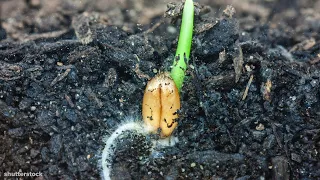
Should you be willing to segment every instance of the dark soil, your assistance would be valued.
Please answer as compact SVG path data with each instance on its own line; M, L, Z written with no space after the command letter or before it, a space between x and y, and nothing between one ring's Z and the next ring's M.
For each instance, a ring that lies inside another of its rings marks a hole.
M150 153L150 138L132 133L118 141L112 174L114 179L310 179L320 179L320 0L289 1L285 0L245 1L203 0L200 4L209 6L211 11L205 15L205 6L196 18L196 31L193 39L192 54L186 80L181 94L182 104L178 128L174 133L180 140L174 147L159 148ZM42 172L43 176L36 179L100 179L99 161L104 144L103 138L129 117L140 118L143 93L147 81L161 71L169 70L175 52L179 27L179 19L172 24L162 16L166 9L165 3L147 1L69 0L46 1L34 0L1 1L0 60L0 168L1 177L6 172ZM230 5L237 11L234 15Z

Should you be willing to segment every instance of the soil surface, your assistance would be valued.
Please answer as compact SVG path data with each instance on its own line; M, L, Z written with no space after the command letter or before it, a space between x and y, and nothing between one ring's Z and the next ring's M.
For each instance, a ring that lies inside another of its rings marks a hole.
M112 179L277 179L320 179L320 0L246 0L242 1L230 0L198 1L192 50L187 77L181 92L182 107L180 112L179 125L173 134L180 140L175 146L154 149L151 153L150 138L128 131L117 142L112 171ZM140 119L142 98L146 82L160 71L169 71L176 48L179 31L179 2L171 4L170 8L177 7L173 17L164 18L168 1L126 0L54 0L11 0L1 2L0 61L0 176L4 176L6 172L41 172L43 176L24 179L100 179L101 170L99 162L104 144L103 138L128 119Z

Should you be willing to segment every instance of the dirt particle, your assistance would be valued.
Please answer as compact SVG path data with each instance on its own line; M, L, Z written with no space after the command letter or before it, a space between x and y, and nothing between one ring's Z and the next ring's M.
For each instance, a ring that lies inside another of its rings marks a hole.
M36 110L36 106L31 106L30 109L31 111L35 111Z
M191 162L190 167L194 168L196 165L196 163L192 163Z
M24 130L21 128L15 128L13 129L9 129L8 131L8 135L15 138L21 137L24 133Z
M261 131L265 129L264 125L261 123L260 123L256 126L256 130Z

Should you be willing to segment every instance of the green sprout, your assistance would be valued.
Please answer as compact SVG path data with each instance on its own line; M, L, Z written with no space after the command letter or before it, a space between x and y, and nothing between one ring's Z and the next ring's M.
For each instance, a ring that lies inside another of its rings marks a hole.
M190 52L191 47L193 30L194 12L194 8L193 1L191 0L186 0L184 6L182 17L182 21L180 31L179 39L175 57L173 65L171 71L170 75L173 80L175 83L179 91L180 91L184 80L185 74L185 72L187 68L187 64L189 60Z

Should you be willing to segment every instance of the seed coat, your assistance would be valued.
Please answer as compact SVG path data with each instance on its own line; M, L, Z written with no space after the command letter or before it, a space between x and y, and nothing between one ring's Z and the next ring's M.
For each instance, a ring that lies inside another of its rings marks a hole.
M159 74L149 81L146 87L143 99L142 111L143 119L149 132L156 133L159 128L161 129L161 134L160 132L161 137L166 137L170 136L175 128L177 127L178 123L176 120L178 119L178 114L177 112L180 108L180 99L179 92L174 82L168 72Z

